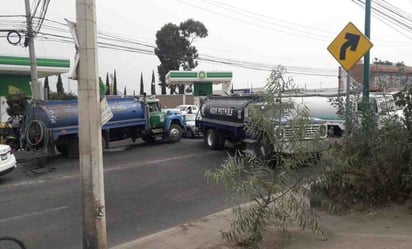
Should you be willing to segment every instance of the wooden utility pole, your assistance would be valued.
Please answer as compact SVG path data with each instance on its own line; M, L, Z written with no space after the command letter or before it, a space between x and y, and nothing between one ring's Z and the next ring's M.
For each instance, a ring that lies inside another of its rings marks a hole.
M79 42L79 49L80 59L78 69L78 95L79 127L79 148L81 179L83 201L82 205L83 209L83 249L103 249L107 248L107 242L105 210L102 149L100 102L98 75L97 43L96 22L96 9L95 0L76 0L76 7L77 35Z
M35 100L44 100L43 94L43 90L39 81L38 80L37 69L35 52L34 41L34 35L32 27L32 19L30 7L30 2L29 0L25 0L26 21L27 23L27 33L26 37L27 41L25 43L29 48L30 65L31 71L31 80L32 98Z

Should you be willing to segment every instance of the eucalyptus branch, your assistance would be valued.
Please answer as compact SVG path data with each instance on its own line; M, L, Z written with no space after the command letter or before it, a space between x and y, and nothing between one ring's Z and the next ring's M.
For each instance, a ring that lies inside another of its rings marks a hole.
M275 201L283 197L291 191L297 186L300 184L303 179L303 177L300 178L300 179L285 191L280 195L274 198L274 202Z

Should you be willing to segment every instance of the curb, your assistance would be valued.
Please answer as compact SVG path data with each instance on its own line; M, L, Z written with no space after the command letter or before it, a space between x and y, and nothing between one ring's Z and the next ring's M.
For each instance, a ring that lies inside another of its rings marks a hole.
M159 248L180 248L179 247L172 246L178 239L180 245L184 244L187 246L181 248L202 248L202 245L210 243L212 237L221 238L220 232L223 226L229 226L230 222L228 218L231 218L232 208L229 208L222 211L203 217L197 219L190 222L181 224L171 228L155 233L146 236L126 243L111 247L111 249L128 249ZM211 226L215 231L210 231ZM216 223L219 221L220 225ZM200 232L202 236L199 236Z

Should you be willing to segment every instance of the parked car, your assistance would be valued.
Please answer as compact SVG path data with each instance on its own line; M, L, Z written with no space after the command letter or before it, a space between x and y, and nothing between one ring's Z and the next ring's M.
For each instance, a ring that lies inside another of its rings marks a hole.
M197 114L199 110L199 108L195 105L179 105L175 108L177 108L183 113L181 114L186 114L186 113L190 114L194 113L192 114Z
M195 119L196 121L197 114L191 114L187 113L183 115L186 122L186 130L183 134L183 136L189 138L196 137L200 137L202 134L198 129L196 126Z
M2 144L0 144L0 176L4 175L10 172L14 169L16 168L16 159L13 153L13 152L12 148L8 145Z

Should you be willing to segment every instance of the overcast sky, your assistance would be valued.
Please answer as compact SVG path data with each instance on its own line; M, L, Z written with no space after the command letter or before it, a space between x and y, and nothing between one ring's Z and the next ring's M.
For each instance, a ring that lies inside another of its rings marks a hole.
M351 0L256 0L252 1L240 0L154 0L147 1L134 0L97 0L97 26L100 33L125 38L144 44L144 46L125 44L140 49L152 51L155 44L155 34L163 25L170 22L177 24L190 18L203 22L209 31L208 37L196 41L194 45L198 48L200 56L222 61L234 60L238 66L200 61L196 70L219 71L233 71L234 88L263 87L270 72L263 70L253 70L239 67L240 64L250 63L261 68L258 64L275 66L280 64L288 68L298 87L317 88L332 88L337 86L338 63L327 50L328 46L348 22L353 22L363 33L364 29L364 9ZM98 53L100 75L104 78L107 72L117 71L118 90L122 92L125 85L129 94L135 90L138 94L140 85L140 74L143 73L145 89L149 93L152 70L155 70L156 82L158 78L156 69L160 62L154 54L130 52L101 48ZM403 61L408 65L412 65L412 32L399 33L391 26L372 15L371 32L371 40L374 45L371 51L371 59L376 58L397 62ZM74 44L54 41L47 41L40 37L35 42L36 56L74 59ZM75 0L51 0L46 18L64 24L64 17L75 22ZM3 15L21 15L25 13L24 0L2 0L2 7L0 11L0 29L5 29L7 25L17 25L14 20L24 20ZM0 54L28 56L28 49L8 44L4 36L0 33ZM46 22L40 31L45 33L70 35L54 28L65 29L63 25ZM391 0L390 3L412 15L412 0ZM73 80L68 86L67 76L63 76L66 90L76 91L77 87ZM316 74L320 76L312 76L303 74Z

